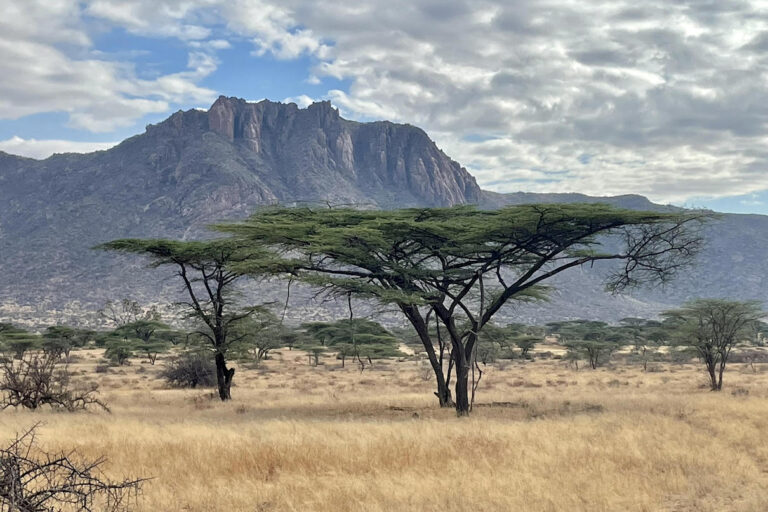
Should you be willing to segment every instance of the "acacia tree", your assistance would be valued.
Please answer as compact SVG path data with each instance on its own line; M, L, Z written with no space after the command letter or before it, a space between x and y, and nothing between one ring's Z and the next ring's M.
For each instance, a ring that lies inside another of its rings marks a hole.
M154 365L159 354L168 350L170 344L169 338L179 334L174 333L168 325L156 320L140 319L124 325L115 329L114 334L121 336L126 340L131 340L132 348L146 355L150 363Z
M238 336L230 336L233 326L251 314L254 308L241 308L237 306L235 283L244 275L231 267L238 262L249 261L254 273L258 265L266 263L266 253L262 250L232 239L220 239L208 241L191 241L187 242L163 240L122 239L103 244L99 248L109 250L146 255L152 258L152 267L169 266L174 268L189 298L184 304L192 317L199 321L201 328L196 332L207 341L214 354L219 397L223 401L231 399L231 384L236 369L227 366L227 352L231 345L238 342Z
M612 291L647 282L665 282L690 260L702 244L698 230L692 229L707 215L628 211L601 204L516 205L488 212L468 206L437 209L408 209L388 211L364 211L347 209L279 208L262 211L243 222L219 227L258 247L265 245L281 250L298 278L336 293L361 295L396 305L409 321L424 345L436 377L441 405L449 403L451 396L427 326L427 312L432 312L446 332L452 346L451 355L455 372L455 405L459 415L469 414L469 376L478 334L504 306L513 301L540 296L542 285L565 270L602 261L622 263L606 272L606 283Z
M663 316L670 320L673 338L677 343L694 349L705 364L709 377L712 391L721 391L723 375L732 347L738 342L751 339L754 324L764 316L759 302L751 301L744 302L719 299L699 299L687 303L681 308L664 312Z
M570 359L575 361L582 358L587 359L591 368L596 369L606 363L614 352L620 348L622 344L629 340L629 336L624 327L613 327L604 322L584 320L574 320L576 321L556 322L549 324L550 332L557 334L562 344L568 348Z
M640 318L628 317L620 320L621 329L623 330L627 337L634 345L634 352L641 362L643 366L643 370L647 371L648 367L648 363L657 353L657 349L666 338L668 334L664 325L660 321L652 320L648 320Z
M26 352L39 348L42 340L40 336L27 330L13 325L9 323L0 323L0 350L12 353L14 358L21 359Z
M73 348L83 347L97 334L93 331L73 328L66 326L49 326L42 335L42 341L41 348L46 351L63 354L65 358L69 358L70 353Z
M239 340L237 344L233 349L239 357L252 360L257 364L268 358L271 351L282 346L282 338L283 328L278 317L266 307L253 310L252 314L233 325L232 332Z
M315 322L302 324L301 328L305 330L312 346L317 344L335 351L342 362L342 367L345 366L346 357L350 356L359 363L362 371L367 364L371 365L375 359L399 356L403 355L399 350L399 341L385 328L377 322L362 318L356 319L351 318L328 323L324 322Z

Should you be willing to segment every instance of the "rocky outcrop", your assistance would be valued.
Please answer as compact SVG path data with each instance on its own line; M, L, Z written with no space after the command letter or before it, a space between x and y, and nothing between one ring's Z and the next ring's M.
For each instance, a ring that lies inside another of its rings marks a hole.
M466 171L440 151L420 128L389 123L360 123L344 120L328 101L316 103L303 110L296 105L263 101L253 104L237 98L220 97L208 111L196 110L180 111L109 150L86 154L55 155L42 161L0 153L0 266L5 277L0 282L0 303L9 299L26 304L49 300L53 305L75 300L90 304L129 294L135 289L150 293L152 281L145 278L139 262L128 266L90 248L108 239L130 236L197 237L210 235L205 226L218 220L245 217L259 205L301 201L364 204L385 207L428 205L445 206L478 201L481 190Z
M400 206L409 204L446 205L480 202L481 192L473 177L463 168L440 151L423 131L415 127L384 122L362 124L343 119L329 101L315 103L302 110L294 104L283 104L266 101L251 104L241 99L221 96L208 111L208 129L247 153L245 157L261 161L272 169L273 176L292 181L282 199L287 200L298 193L301 199L315 198L373 202L382 207ZM275 184L276 189L282 189L281 184Z

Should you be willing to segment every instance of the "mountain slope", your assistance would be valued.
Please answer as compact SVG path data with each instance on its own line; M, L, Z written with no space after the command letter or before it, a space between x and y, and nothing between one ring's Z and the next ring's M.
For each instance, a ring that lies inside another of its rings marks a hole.
M0 153L0 319L20 316L19 307L29 307L24 314L44 322L59 318L68 322L80 314L77 304L90 311L107 300L130 295L145 302L167 302L178 294L176 283L164 274L146 270L142 261L91 250L98 243L121 237L162 237L191 238L209 235L204 226L218 220L244 217L259 205L303 201L368 205L372 207L435 206L475 203L487 208L534 202L604 202L632 209L670 210L676 208L653 204L644 197L632 195L601 199L577 194L499 194L481 190L467 171L441 152L420 128L386 122L361 123L345 120L327 101L306 107L270 102L248 103L240 99L220 97L208 111L181 111L109 150L86 154L61 154L41 161ZM665 290L642 290L624 298L604 295L598 274L586 268L561 276L551 305L528 306L509 314L520 320L543 321L563 317L615 319L631 315L651 315L665 307L696 296L725 296L755 299L768 298L764 276L768 274L768 216L727 215L709 228L710 245L701 256L698 266ZM315 310L306 304L299 309L304 318Z
M259 205L300 201L365 204L377 207L426 205L439 206L479 202L482 194L473 177L438 149L420 128L386 122L358 123L342 119L329 102L316 103L303 110L294 105L269 102L249 103L239 99L220 97L207 112L196 110L181 112L108 150L87 154L60 154L41 161L0 153L0 269L5 278L0 281L0 302L41 305L50 309L75 300L93 304L132 293L134 287L144 299L159 293L141 285L152 282L138 266L116 262L115 257L90 250L93 245L118 237L204 237L206 225L218 220L243 217Z

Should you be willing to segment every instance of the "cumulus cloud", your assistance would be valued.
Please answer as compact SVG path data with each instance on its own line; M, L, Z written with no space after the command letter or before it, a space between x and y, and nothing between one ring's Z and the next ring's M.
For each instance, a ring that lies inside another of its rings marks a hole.
M523 0L512 2L501 0L367 0L325 3L321 8L308 0L94 0L10 2L16 10L0 24L0 73L19 79L0 83L0 116L17 117L32 112L59 110L70 112L73 126L104 131L145 113L166 111L171 103L202 102L213 93L196 84L217 68L216 52L230 47L229 38L251 41L254 55L290 59L310 55L314 63L306 79L315 86L328 76L350 85L325 94L350 118L384 118L423 126L447 153L468 167L484 186L501 191L576 191L596 194L643 193L658 201L682 201L690 197L737 195L768 189L768 130L768 54L768 3L761 1L650 0L640 3L627 0ZM94 59L90 34L83 22L86 17L144 36L180 39L191 51L187 69L149 80L138 78L130 63ZM61 49L63 44L86 50L79 57Z
M135 34L152 36L173 37L185 40L198 40L205 39L211 34L211 30L204 25L205 19L196 17L199 9L210 6L214 6L219 2L207 0L91 0L86 2L85 12L90 16L106 20Z
M116 142L76 142L64 140L48 140L26 139L16 136L6 140L0 140L0 151L22 156L38 159L43 159L48 157L55 153L63 153L67 152L84 153L108 149L118 143Z
M300 108L306 108L316 101L311 97L306 95L300 95L295 97L289 97L282 100L283 103L294 103Z
M209 103L216 95L214 91L198 86L198 82L217 68L215 58L199 50L191 51L187 69L176 73L161 75L151 80L139 78L131 62L104 59L102 54L92 51L92 41L83 19L84 13L79 2L60 0L56 1L26 0L11 2L0 21L0 76L7 77L0 82L0 119L14 119L39 112L68 112L70 126L95 132L106 132L132 124L146 114L167 112L172 104L193 103Z
M483 185L499 190L578 191L596 194L644 193L659 201L680 201L692 196L742 194L768 188L766 165L768 58L764 53L768 34L768 8L764 2L668 2L653 0L640 4L620 0L585 2L558 0L508 2L491 0L421 1L369 0L354 4L334 3L317 10L306 2L288 1L296 22L333 42L332 50L313 70L313 76L351 80L349 91L331 91L329 95L345 114L357 117L383 117L424 126L446 152L469 167Z

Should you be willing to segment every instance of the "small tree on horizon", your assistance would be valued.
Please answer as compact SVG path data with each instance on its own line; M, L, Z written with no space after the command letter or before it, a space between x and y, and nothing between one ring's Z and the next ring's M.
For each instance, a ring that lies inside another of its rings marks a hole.
M306 332L308 338L312 341L308 346L311 348L315 346L327 347L327 351L336 352L344 368L347 357L352 357L360 366L362 371L368 365L372 364L373 360L404 355L399 350L399 341L385 328L377 322L362 318L351 318L332 322L314 322L302 324L301 328Z
M711 391L718 391L722 390L723 376L732 348L739 342L752 341L755 325L764 315L759 301L737 301L722 299L697 299L687 303L680 308L667 311L662 314L671 324L673 341L679 345L693 349L704 363L709 377Z
M14 325L10 323L0 323L0 351L10 352L15 359L22 359L25 354L29 351L38 349L42 347L42 337L23 328Z

